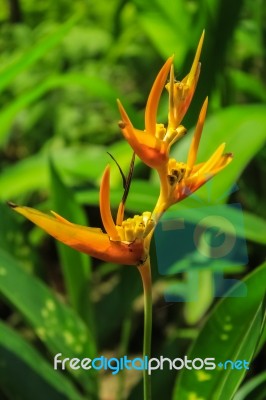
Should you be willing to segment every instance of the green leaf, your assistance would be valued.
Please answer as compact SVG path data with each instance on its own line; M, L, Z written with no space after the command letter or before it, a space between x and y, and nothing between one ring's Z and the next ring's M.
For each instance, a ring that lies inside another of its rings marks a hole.
M94 341L90 332L81 319L68 307L58 300L51 290L47 287L38 279L25 272L15 259L0 249L0 292L13 307L19 311L32 327L39 338L49 350L53 356L58 353L62 353L64 357L76 357L80 358L87 357L93 358L96 353ZM74 377L80 381L89 392L94 392L96 383L95 378L95 374L80 370L75 371L70 370Z
M167 58L174 53L178 55L177 59L179 69L181 64L179 60L183 60L188 47L188 42L192 43L191 35L187 35L190 18L183 3L171 0L166 3L162 0L157 0L150 2L143 2L139 0L134 0L140 11L139 14L140 23L158 51L164 58ZM178 15L182 15L177 25L176 18ZM193 44L195 47L195 42Z
M227 360L237 361L238 360L244 360L251 362L261 335L265 318L265 302L264 304L266 273L266 262L251 273L241 282L234 286L213 310L200 332L198 337L193 344L188 356L190 360L197 358L205 359L211 357L215 358L216 368L212 370L193 370L183 369L178 378L174 392L173 399L190 400L191 398L208 400L231 399L243 379L246 372L245 368L239 369L224 368L218 368L218 364Z
M27 191L34 190L41 187L46 189L48 186L48 176L47 159L44 155L38 154L16 163L16 164L8 167L1 172L0 179L0 196L1 200L5 201L20 195L27 192Z
M40 41L32 48L22 54L19 58L14 61L9 65L5 66L3 70L0 71L0 91L7 87L18 74L19 74L37 61L62 40L66 34L78 20L78 16L75 16L60 26L57 30Z
M105 83L94 77L87 77L77 74L64 74L66 75L53 76L40 83L39 85L29 89L23 93L9 105L1 110L0 115L2 122L0 130L0 145L4 144L8 134L9 134L9 130L17 113L37 100L46 93L56 88L73 85L78 85L89 90L89 91L102 97L110 97L110 87ZM115 99L115 93L111 98Z
M237 393L234 397L234 400L265 400L266 396L266 372L264 372L250 379L239 389Z
M190 271L185 274L186 278L190 283L187 288L188 292L188 299L184 305L184 316L186 321L189 325L193 325L199 321L200 321L203 316L206 312L212 303L214 295L214 291L213 272L209 270L202 270L195 274L194 271ZM190 299L189 296L195 296L195 292L196 294L197 300Z
M17 113L27 107L49 91L60 88L68 87L73 85L81 87L90 94L107 102L115 111L117 107L115 99L120 97L118 92L107 82L99 77L93 76L87 76L76 73L69 73L62 75L55 75L50 77L36 86L27 90L27 91L21 94L18 98L13 100L11 104L2 109L0 113L1 124L0 129L0 145L3 145L9 133L10 128ZM138 121L138 118L130 105L123 101L127 109L129 114L135 115L134 121Z
M246 93L250 95L263 102L266 102L266 90L264 85L262 85L260 80L255 76L243 71L235 69L230 69L229 72L229 76L233 81L235 87L242 92Z
M59 372L54 370L50 364L27 342L13 330L0 321L0 376L1 388L9 398L13 399L18 398L22 400L36 399L43 400L51 399L56 400L80 400L84 399L79 394L69 380Z
M32 156L18 162L14 165L11 165L1 172L0 179L0 199L7 200L20 196L31 191L49 189L49 175L48 152L43 152ZM79 147L73 147L69 148L58 149L55 151L50 151L53 157L55 165L63 179L68 177L68 181L75 183L77 179L88 182L93 183L98 180L106 164L107 156L104 158L105 152L105 148L101 146Z
M90 267L89 256L76 251L57 241L56 242L60 258L60 264L62 267L64 279L70 302L75 310L76 309L87 321L91 321L92 312L89 300L89 282L91 274ZM77 203L73 194L64 184L59 175L51 159L50 161L51 189L53 206L55 211L70 221L77 224L86 226L88 224L86 216L81 206Z

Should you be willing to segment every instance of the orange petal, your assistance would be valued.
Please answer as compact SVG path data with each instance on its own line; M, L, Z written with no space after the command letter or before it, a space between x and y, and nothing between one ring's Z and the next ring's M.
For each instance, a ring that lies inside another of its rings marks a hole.
M163 163L167 161L168 157L168 144L161 141L151 134L134 128L129 118L120 101L118 99L118 104L121 115L123 122L120 126L122 132L125 138L128 142L134 151L143 162L152 168L157 168Z
M128 142L134 151L137 153L135 149L138 149L139 144L137 138L135 134L135 130L120 100L117 100L119 110L121 115L122 121L121 125L120 123L120 128L125 138Z
M199 61L203 43L204 39L204 30L200 39L191 69L189 73L180 83L184 86L184 90L186 90L186 94L181 96L177 94L177 98L174 111L175 119L175 128L179 125L183 119L189 107L195 91L197 84L200 72L200 63ZM179 90L176 88L177 92ZM179 85L178 83L175 85Z
M173 62L173 56L170 56L159 72L155 80L150 92L147 102L145 112L145 128L146 132L154 136L156 132L156 119L158 106L161 95L170 69Z
M29 207L21 207L11 203L10 205L14 210L28 219L41 228L56 239L74 249L85 253L91 256L107 262L112 262L127 265L138 265L141 260L143 251L143 245L139 241L129 245L118 242L110 241L108 235L104 233L98 228L91 228L70 223L60 216L56 217L51 216Z
M205 35L205 30L203 30L197 49L192 66L190 71L187 77L187 83L190 87L190 85L194 85L195 80L199 79L198 78L199 70L199 62Z
M225 145L225 143L222 143L215 151L212 155L207 162L204 163L202 167L198 170L198 173L199 175L212 170L219 161L224 151Z
M119 206L116 219L116 225L117 225L121 226L123 221L125 208L125 204L121 201L119 205Z
M223 155L222 156L219 161L210 172L213 176L215 175L222 170L228 165L230 164L233 159L233 155L232 153L228 153Z
M63 223L72 225L72 223L61 216L55 212L51 210L52 211L50 211L53 216L59 221Z
M213 169L204 172L198 173L193 176L187 178L184 183L190 192L192 193L199 189L200 187L212 178L221 171L228 165L229 165L233 158L232 154L230 153L222 155L216 164Z
M176 128L175 125L176 124L171 122L174 121L175 121L177 111L175 107L175 97L174 95L175 91L174 86L175 82L174 69L174 65L172 64L170 72L170 77L169 84L166 85L166 87L169 91L169 121L172 126L173 124L174 129Z
M182 181L182 183L178 185L177 186L174 192L175 202L178 202L184 199L189 196L197 190L213 176L209 173L207 174L206 172L206 174L191 176Z
M115 241L120 241L120 238L117 232L112 216L110 208L110 166L108 165L105 170L102 179L100 189L100 212L103 224L104 227L110 238Z
M205 172L198 168L198 172L194 173L198 166L196 166L193 170L193 175L195 173L193 177L192 175L185 180L186 184L190 187L193 187L194 191L204 184L206 182L212 178L218 173L222 170L228 165L229 165L233 158L233 157L232 153L229 153L222 155L216 162L211 169L206 170ZM216 150L220 150L221 146Z
M195 133L193 137L189 151L188 158L187 162L188 172L191 171L195 163L199 145L200 140L206 115L207 108L208 104L208 97L207 97L204 102L199 115L198 121L196 127Z

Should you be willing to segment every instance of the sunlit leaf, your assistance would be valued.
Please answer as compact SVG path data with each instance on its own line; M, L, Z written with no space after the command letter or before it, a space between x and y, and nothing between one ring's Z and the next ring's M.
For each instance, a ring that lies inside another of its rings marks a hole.
M0 321L0 356L1 360L0 369L0 374L1 390L4 391L9 398L25 400L37 398L41 400L53 399L54 400L80 400L84 399L76 390L69 380L65 376L54 370L52 366L27 342L18 334Z
M258 375L250 379L239 389L234 397L234 400L264 400L266 396L266 372L263 372Z
M95 346L92 335L81 319L68 307L58 300L54 293L38 279L25 272L16 260L0 249L0 293L14 308L18 310L23 317L31 326L36 334L53 356L58 353L62 353L64 357L92 357L96 354ZM89 392L94 392L96 383L95 375L82 370L71 371L78 380L86 387Z
M90 281L91 272L90 269L90 258L86 255L70 248L61 243L56 242L60 258L60 264L62 268L66 287L69 299L74 309L76 309L86 320L91 322L92 313L89 299ZM51 193L54 210L68 220L80 225L87 226L88 224L85 213L79 204L77 203L73 194L64 184L53 164L52 160L50 160L51 188Z
M235 285L217 305L213 310L188 353L188 359L192 360L196 358L206 359L210 357L215 359L216 368L209 370L197 370L182 369L178 378L173 396L173 400L177 399L188 400L192 398L216 399L231 399L236 392L247 371L244 367L244 361L251 363L259 341L265 321L265 298L266 264L263 264L245 278L243 281ZM232 363L230 366L223 364L228 360L236 361L242 359L242 368L236 368L232 369ZM222 367L217 365L221 363Z
M38 60L47 53L50 49L56 45L63 39L66 34L73 26L78 20L78 16L75 16L60 26L57 30L40 41L27 51L22 54L19 58L14 61L9 65L5 66L0 72L0 91L7 87L14 78L19 74Z

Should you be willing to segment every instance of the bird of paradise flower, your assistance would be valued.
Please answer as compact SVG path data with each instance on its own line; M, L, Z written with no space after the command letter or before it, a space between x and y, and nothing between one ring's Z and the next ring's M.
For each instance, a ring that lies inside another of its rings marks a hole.
M185 135L186 129L181 123L189 107L195 91L200 72L200 58L204 37L204 31L199 42L191 69L187 76L181 81L176 81L174 76L173 57L168 59L159 72L150 91L145 110L145 130L140 130L134 127L121 102L118 99L118 105L121 116L119 126L124 137L132 148L134 152L128 177L124 179L125 192L119 207L115 222L111 213L110 200L110 169L109 164L105 170L101 181L100 192L100 213L105 232L102 229L82 226L72 223L53 211L49 215L32 208L20 206L10 202L10 206L56 239L77 250L104 261L136 266L140 272L143 284L144 294L144 332L143 355L150 355L152 325L152 283L149 251L151 239L155 228L162 214L172 205L186 198L228 165L232 159L232 153L224 153L225 143L221 144L205 163L196 164L196 158L207 110L208 98L203 103L188 154L186 164L169 157L171 146ZM124 219L125 204L131 181L135 154L148 166L157 170L160 180L160 192L157 203L153 211L146 211L129 219ZM157 112L160 98L165 86L169 95L168 125L157 123ZM151 399L151 386L149 374L144 370L144 400ZM170 73L169 83L165 83Z

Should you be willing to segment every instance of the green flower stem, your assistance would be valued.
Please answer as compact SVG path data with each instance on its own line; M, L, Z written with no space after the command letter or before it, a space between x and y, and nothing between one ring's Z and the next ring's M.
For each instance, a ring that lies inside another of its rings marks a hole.
M143 360L146 355L150 359L151 351L151 347L152 325L152 284L151 277L150 258L148 257L145 262L145 263L138 267L141 275L143 285L144 295L144 327L143 350ZM143 387L144 391L144 400L151 400L151 378L147 370L143 369L143 379L144 383Z

